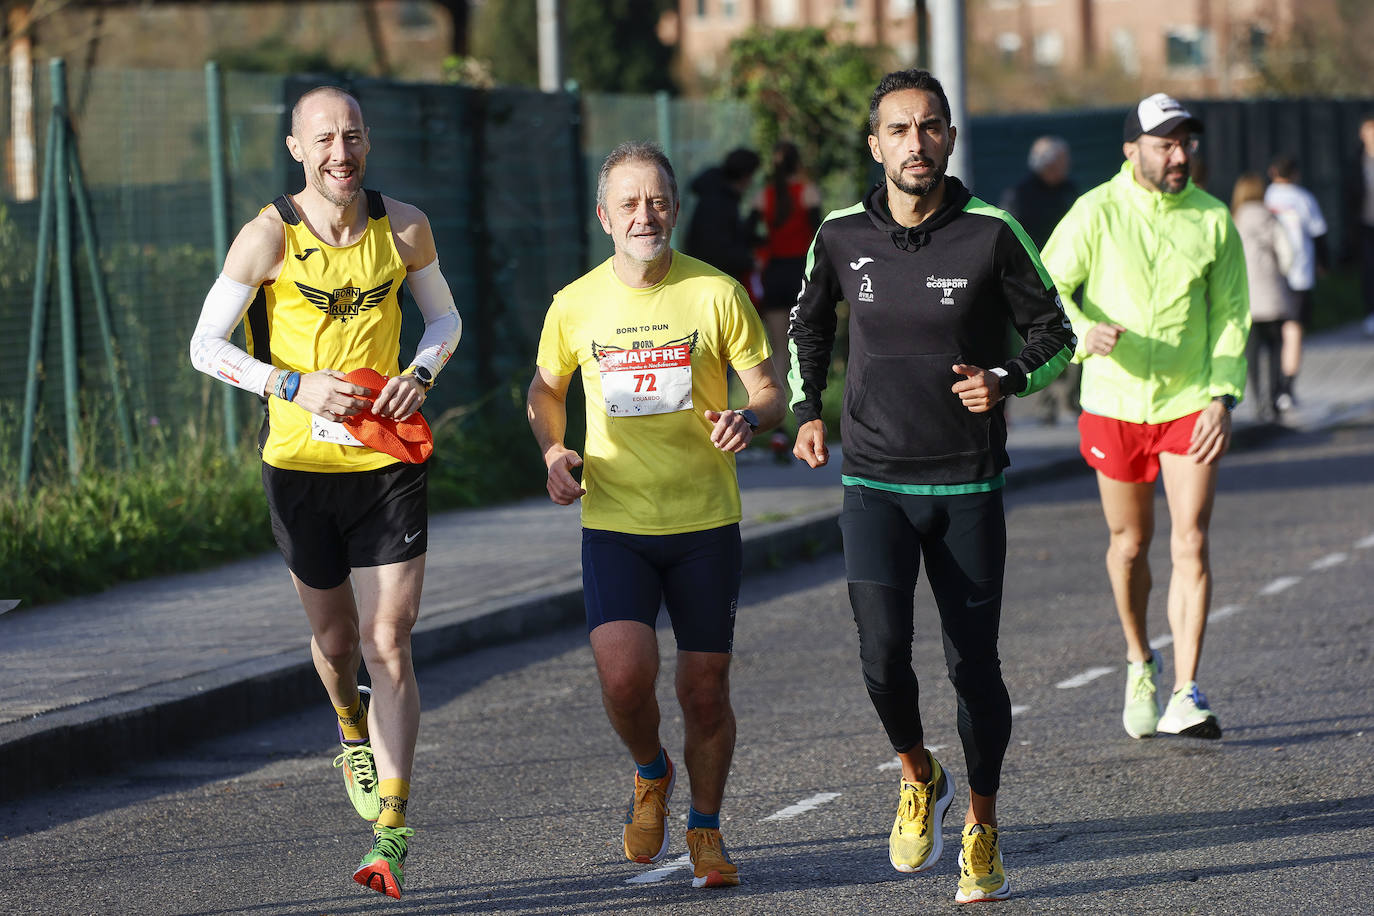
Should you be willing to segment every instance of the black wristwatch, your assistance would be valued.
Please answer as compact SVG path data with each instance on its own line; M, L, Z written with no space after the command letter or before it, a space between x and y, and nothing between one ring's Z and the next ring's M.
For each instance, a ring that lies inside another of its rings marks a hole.
M425 367L421 365L414 365L408 373L420 382L427 392L433 387L434 381L433 374Z
M1213 401L1218 401L1222 403L1228 413L1233 411L1237 403L1236 398L1232 395L1226 394L1213 397Z
M748 408L736 411L741 417L743 417L753 432L758 432L759 422L757 416L754 411Z

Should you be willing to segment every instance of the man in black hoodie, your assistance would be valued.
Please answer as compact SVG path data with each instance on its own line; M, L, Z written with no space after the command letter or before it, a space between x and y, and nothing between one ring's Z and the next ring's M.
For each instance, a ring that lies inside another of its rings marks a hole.
M925 748L912 655L914 587L922 555L941 619L948 671L958 697L958 724L970 785L956 903L1003 899L1011 893L1000 856L995 804L1011 723L1010 700L1001 675L997 647L1006 547L1002 471L1009 465L1002 398L1037 391L1062 371L1076 347L1072 329L1033 245L1014 218L976 198L945 170L957 135L941 83L924 70L905 70L885 75L871 98L869 147L886 176L858 205L829 214L813 241L810 266L788 330L795 349L790 379L799 430L793 454L815 468L828 462L821 406L835 336L837 300L850 303L850 354L842 416L844 505L841 517L849 595L858 629L864 682L902 767L899 807L889 842L889 861L901 872L923 871L935 865L942 850L940 825L954 795L952 777ZM1012 353L1013 328L1026 343Z

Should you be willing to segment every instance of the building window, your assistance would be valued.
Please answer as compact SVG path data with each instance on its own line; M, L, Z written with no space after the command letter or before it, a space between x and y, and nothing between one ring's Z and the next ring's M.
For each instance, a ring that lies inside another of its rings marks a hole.
M696 16L699 18L704 18L708 15L707 0L696 0Z
M771 0L770 7L770 21L773 26L792 26L798 22L798 0Z
M1003 62L1009 64L1014 63L1022 47L1022 38L1017 32L1001 32L996 39L996 46Z
M1037 65L1049 68L1056 67L1062 62L1064 54L1064 44L1062 36L1056 31L1042 32L1034 38L1032 52L1034 61Z
M1213 60L1211 31L1193 26L1183 26L1169 29L1166 33L1166 63L1171 68L1204 68L1209 66Z
M737 5L736 0L722 0L721 5L722 16L727 19L734 19Z
M1111 45L1119 65L1124 73L1134 76L1140 74L1140 60L1134 33L1126 28L1115 28L1111 35Z
M1263 64L1269 41L1269 31L1261 26L1251 25L1248 31L1248 59L1252 66L1259 67Z

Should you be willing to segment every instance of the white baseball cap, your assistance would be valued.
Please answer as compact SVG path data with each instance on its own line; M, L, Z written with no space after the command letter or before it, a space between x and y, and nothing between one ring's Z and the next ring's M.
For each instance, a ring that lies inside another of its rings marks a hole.
M1127 114L1122 138L1126 142L1133 142L1144 133L1153 136L1166 136L1179 126L1186 124L1193 133L1202 133L1204 129L1202 123L1185 109L1181 103L1164 93L1157 93L1142 100Z

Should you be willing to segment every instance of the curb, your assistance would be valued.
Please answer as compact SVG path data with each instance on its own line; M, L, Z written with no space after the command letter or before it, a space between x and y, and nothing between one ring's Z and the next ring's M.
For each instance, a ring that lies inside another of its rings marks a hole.
M288 712L319 701L320 687L312 664L297 648L225 668L151 686L0 726L0 761L0 801L119 768L125 761L158 755L215 734L225 717L249 720L263 707ZM583 621L584 614L580 573L554 585L496 603L489 611L472 618L457 606L429 607L414 632L413 655L416 668ZM743 534L744 575L784 568L841 549L838 506L755 527ZM1007 489L1020 489L1091 472L1075 450L1067 455L1007 476ZM1246 424L1235 431L1233 448L1248 449L1301 429Z

